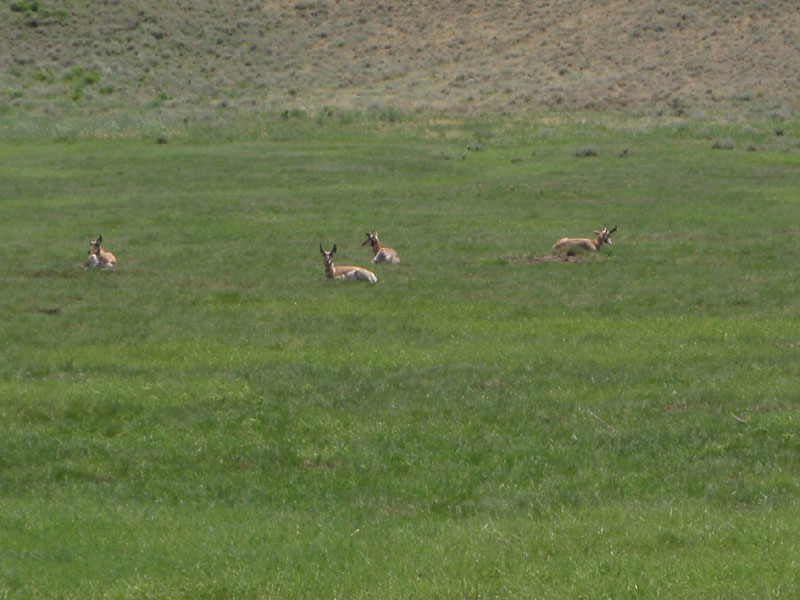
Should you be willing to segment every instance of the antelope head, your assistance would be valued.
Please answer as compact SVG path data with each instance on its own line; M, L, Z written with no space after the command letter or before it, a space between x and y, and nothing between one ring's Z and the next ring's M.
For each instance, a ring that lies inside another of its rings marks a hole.
M90 237L89 240L90 248L88 252L91 255L98 255L101 251L102 234L95 240Z
M325 267L329 267L332 266L334 261L334 255L338 249L335 243L332 249L330 252L326 252L323 248L321 243L320 245L320 252L322 253Z
M613 229L609 230L605 225L602 231L594 231L594 233L598 235L598 240L600 244L604 244L613 245L613 243L610 236L617 230L616 224Z
M365 231L367 238L362 244L363 247L368 244L375 245L379 243L378 236L378 231Z

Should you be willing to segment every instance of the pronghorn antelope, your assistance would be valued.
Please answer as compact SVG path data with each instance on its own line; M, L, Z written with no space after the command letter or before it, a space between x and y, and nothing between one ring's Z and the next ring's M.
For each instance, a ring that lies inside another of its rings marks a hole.
M385 262L394 263L399 263L400 261L397 251L392 248L382 246L379 240L377 231L366 231L367 239L362 243L362 247L368 243L371 245L374 256L372 260L373 263Z
M377 283L377 278L374 273L366 269L355 266L344 266L334 267L334 255L338 249L335 243L330 252L326 252L320 243L320 252L322 253L325 267L325 274L327 278L334 279L353 279L373 283Z
M102 236L101 234L96 240L91 238L89 240L90 247L89 252L89 256L83 264L83 267L96 267L106 269L112 269L116 264L116 258L112 253L105 251L101 248Z
M598 237L593 240L585 238L562 238L555 243L551 249L551 254L555 254L558 251L562 251L566 250L568 254L574 254L576 249L580 248L591 251L596 251L605 243L612 246L611 234L617 230L617 226L610 230L605 225L602 231L593 231Z

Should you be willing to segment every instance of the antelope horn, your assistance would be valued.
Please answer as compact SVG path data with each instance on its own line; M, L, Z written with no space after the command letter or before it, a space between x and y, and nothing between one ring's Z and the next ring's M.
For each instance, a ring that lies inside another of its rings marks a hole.
M337 249L337 247L335 243L334 244L331 253L332 254L336 253Z
M609 235L617 230L617 225L615 225L614 228L609 231Z

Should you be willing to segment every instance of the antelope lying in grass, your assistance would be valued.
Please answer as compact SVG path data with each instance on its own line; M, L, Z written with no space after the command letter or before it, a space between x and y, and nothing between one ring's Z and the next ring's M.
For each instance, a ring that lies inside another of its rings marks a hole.
M104 251L101 246L102 239L102 235L95 240L90 237L89 244L90 242L89 256L83 264L83 268L90 267L94 267L106 269L112 269L116 264L116 257L110 252Z
M374 273L366 269L355 266L344 266L334 267L334 256L337 250L336 243L330 252L326 252L320 243L320 252L322 253L325 267L325 274L328 279L353 279L361 281L367 281L371 283L377 283L377 278Z
M562 238L553 245L551 249L551 255L557 252L566 250L567 255L573 255L577 249L582 249L590 251L596 251L605 243L612 246L611 234L617 230L617 226L610 230L605 225L602 231L593 231L598 237L593 240L585 238Z
M371 245L374 256L372 260L373 263L385 262L394 263L399 263L400 261L397 251L392 248L382 246L379 240L377 231L366 232L367 238L362 244L362 247L368 243Z

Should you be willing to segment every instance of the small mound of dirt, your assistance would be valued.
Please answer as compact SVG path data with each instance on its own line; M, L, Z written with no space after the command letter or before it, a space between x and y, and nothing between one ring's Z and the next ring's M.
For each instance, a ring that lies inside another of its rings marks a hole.
M511 257L507 260L514 264L526 264L549 263L575 263L583 261L585 257L579 254L570 255L568 254L557 255L551 254L544 254L546 255L534 256Z

